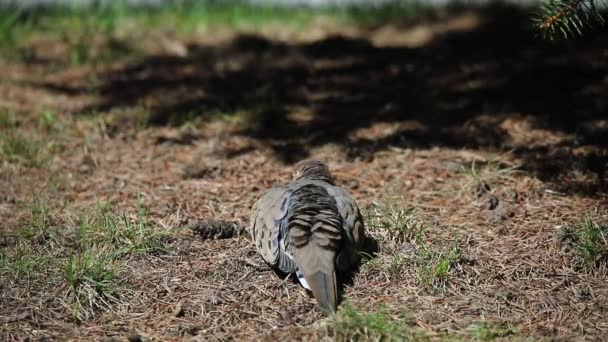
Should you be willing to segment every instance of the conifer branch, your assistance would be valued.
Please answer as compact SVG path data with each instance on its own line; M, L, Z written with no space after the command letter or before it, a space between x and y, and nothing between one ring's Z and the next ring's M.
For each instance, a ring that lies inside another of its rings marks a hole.
M596 0L546 0L541 3L536 20L539 31L546 37L553 40L560 32L564 39L576 34L582 35L588 26L598 23L603 24L604 20L603 16L596 6Z

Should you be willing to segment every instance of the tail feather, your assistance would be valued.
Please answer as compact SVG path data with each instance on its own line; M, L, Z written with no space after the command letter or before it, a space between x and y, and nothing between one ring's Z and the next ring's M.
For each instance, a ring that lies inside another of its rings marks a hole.
M338 212L334 201L321 186L307 185L296 190L292 199L292 205L288 213L288 227L294 258L300 271L304 277L319 305L327 313L335 311L338 299L336 275L336 256L342 245L343 240L341 217Z
M322 249L314 245L310 244L304 248L295 250L294 256L302 274L319 305L325 312L334 312L337 306L338 296L335 265L335 252L331 250Z
M313 294L317 301L322 310L329 313L335 312L337 305L337 288L335 271L330 274L327 274L319 271L311 275L305 276Z

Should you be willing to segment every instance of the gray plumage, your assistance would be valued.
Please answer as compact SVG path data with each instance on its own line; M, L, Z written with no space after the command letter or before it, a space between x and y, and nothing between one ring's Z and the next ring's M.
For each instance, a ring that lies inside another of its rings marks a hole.
M336 185L326 165L318 161L304 161L297 164L294 180L286 186L275 186L266 191L253 207L251 217L251 232L256 248L266 262L272 267L284 273L295 273L303 286L311 291L322 309L327 312L335 311L338 299L338 280L340 274L349 272L360 260L358 252L362 250L364 239L364 225L358 206L348 192Z

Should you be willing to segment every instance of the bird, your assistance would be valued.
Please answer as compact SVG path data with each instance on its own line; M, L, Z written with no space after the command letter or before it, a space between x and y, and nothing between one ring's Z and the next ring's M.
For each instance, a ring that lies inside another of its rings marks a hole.
M350 193L341 187L337 186L326 163L316 160L306 160L296 163L292 181L285 185L275 185L265 191L252 207L250 222L250 232L257 251L271 268L283 274L295 274L301 286L311 291L322 311L327 314L335 312L338 304L338 290L340 279L344 279L359 265L365 241L364 222L359 208Z

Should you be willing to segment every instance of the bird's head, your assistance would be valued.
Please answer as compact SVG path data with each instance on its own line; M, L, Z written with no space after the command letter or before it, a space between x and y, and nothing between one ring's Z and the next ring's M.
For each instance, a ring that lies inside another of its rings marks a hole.
M294 180L303 179L303 178L308 179L325 181L331 184L334 184L334 181L329 170L328 166L324 163L320 161L314 160L305 160L299 162L295 165Z

